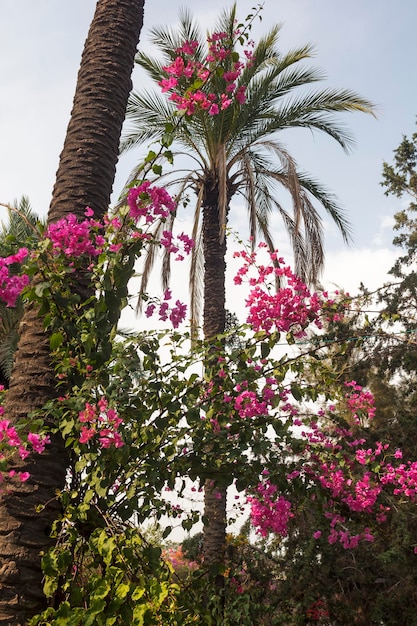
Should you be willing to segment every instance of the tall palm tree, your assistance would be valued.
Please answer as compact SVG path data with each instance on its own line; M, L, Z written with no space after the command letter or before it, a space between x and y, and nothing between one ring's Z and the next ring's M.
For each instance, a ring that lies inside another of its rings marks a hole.
M198 319L201 292L198 281L199 269L203 269L203 335L208 341L225 330L225 262L226 244L225 231L232 197L243 196L247 210L250 232L254 242L259 234L273 248L270 215L278 210L293 247L296 272L308 283L315 283L324 262L322 219L317 206L328 213L339 229L344 240L349 239L349 225L333 196L321 185L307 174L299 170L294 158L281 142L278 132L294 128L304 128L325 133L348 151L352 140L337 118L338 113L358 111L372 113L372 104L352 91L311 87L323 78L322 72L301 63L312 56L312 48L307 45L284 54L277 49L280 27L275 25L259 42L253 52L253 62L247 65L237 81L237 88L246 86L246 100L243 105L235 101L217 115L211 115L201 107L191 117L183 116L180 123L174 102L155 91L133 92L129 99L127 114L128 127L120 148L125 151L162 137L168 128L175 128L174 155L189 158L183 169L171 175L168 185L177 185L177 196L180 201L191 192L195 197L194 238L197 242L192 261L190 277L192 320ZM161 54L157 59L141 51L135 60L156 83L169 77L164 68L173 62L185 41L199 41L194 58L203 63L207 55L206 39L187 11L182 11L178 29L159 27L151 30L151 38ZM205 528L203 550L207 562L220 561L225 537L225 496L205 489L205 516L209 521ZM229 42L236 40L236 9L235 5L221 15L215 31L227 33ZM201 90L219 95L225 90L225 81L221 72L214 71ZM142 285L145 289L154 258L150 256L145 266ZM291 207L287 207L278 195L279 186L289 194ZM229 56L225 63L225 71L232 69L233 57ZM141 176L138 168L131 173L131 181ZM164 263L166 281L169 274L169 262ZM161 224L156 228L167 228Z
M86 207L90 205L99 219L108 208L119 151L120 134L131 84L131 73L142 24L144 0L98 0L83 52L76 88L72 112L60 161L48 216L48 222L56 221L71 211L82 218ZM25 623L29 617L43 608L42 577L40 566L40 552L50 546L49 529L58 512L55 492L64 485L67 461L62 441L56 436L45 453L29 463L23 462L17 469L30 471L31 477L26 483L15 481L12 492L0 495L0 626L14 626ZM49 357L49 345L36 309L32 307L26 310L20 328L20 338L5 407L5 415L13 424L25 418L30 411L42 406L56 394L54 376ZM45 505L41 513L36 512L35 505Z

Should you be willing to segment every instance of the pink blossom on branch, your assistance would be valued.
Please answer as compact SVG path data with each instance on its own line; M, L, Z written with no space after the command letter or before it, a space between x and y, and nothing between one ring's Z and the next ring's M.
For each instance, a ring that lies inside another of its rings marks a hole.
M17 453L21 459L25 459L31 454L31 450L39 454L43 452L46 445L50 443L50 439L48 435L30 432L25 436L19 435L15 427L10 425L10 420L4 419L0 421L0 447L2 451L0 455L0 461L5 461ZM0 472L0 484L6 478L12 478L16 476L23 482L27 481L30 476L29 472L16 472L14 469L7 472Z
M173 199L165 189L151 184L148 180L140 185L129 190L127 201L130 209L130 217L137 219L144 217L147 224L153 223L157 219L162 218L166 218L176 210L176 205Z
M321 315L323 309L329 303L324 294L311 293L305 284L294 274L289 266L285 266L283 259L278 257L278 252L269 252L271 263L267 265L258 264L256 252L248 253L246 249L234 253L235 257L242 258L244 262L234 278L234 283L240 285L244 280L248 281L252 288L246 301L246 305L249 311L247 322L255 332L263 331L269 335L274 332L292 332L297 339L306 335L305 330L312 322L320 329L322 325ZM286 284L276 290L275 282L277 278L285 280ZM262 243L258 247L266 247Z
M9 266L16 263L22 263L24 259L28 256L28 250L25 248L21 248L17 253L0 259L0 299L4 301L8 307L14 307L18 298L23 290L29 283L29 278L26 274L18 275L10 274Z
M278 488L269 481L259 484L256 490L257 496L248 496L247 501L250 505L251 509L251 521L257 532L264 537L271 532L284 536L288 535L288 525L289 521L294 515L291 511L291 503L281 495L277 496Z
M101 253L104 242L104 238L100 235L94 233L94 228L102 226L97 221L89 217L80 222L75 215L70 213L60 220L49 225L45 235L51 240L54 253L57 254L63 253L68 257L77 258L84 255L93 257L97 256Z
M252 64L252 51L244 50L244 61L236 60L231 64L232 55L236 54L235 41L230 40L228 33L216 32L207 38L208 53L202 61L195 61L195 51L200 45L198 41L186 41L176 50L177 56L171 64L162 68L167 77L160 80L159 84L163 93L170 92L169 100L175 103L178 110L183 111L188 117L200 110L207 111L210 116L217 115L232 105L233 101L242 106L246 99L246 86L236 86L244 68ZM216 77L215 93L210 89L211 85L210 81L212 77ZM220 75L223 81L223 91L219 93L218 79ZM225 64L227 69L223 71Z
M123 439L118 431L119 426L124 423L115 410L108 406L107 398L101 397L95 405L86 401L84 410L80 411L78 417L80 423L82 424L79 442L83 444L87 444L92 440L97 441L99 446L104 449L112 447L118 448L124 445ZM84 426L87 422L88 426Z

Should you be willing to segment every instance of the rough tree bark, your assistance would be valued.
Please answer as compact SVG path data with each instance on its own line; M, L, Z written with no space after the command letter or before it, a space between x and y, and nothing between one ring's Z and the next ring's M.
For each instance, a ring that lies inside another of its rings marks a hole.
M82 218L86 205L94 209L96 217L101 217L108 208L118 158L120 134L131 84L131 74L143 19L144 0L98 0L82 57L71 116L60 161L47 220L52 223L71 211ZM31 478L25 483L16 482L11 492L0 496L0 626L16 626L24 624L29 617L43 609L45 600L42 591L42 577L40 565L40 552L50 546L49 529L59 509L55 498L56 490L64 485L67 461L61 440L57 436L46 452L28 463L16 461L16 469L31 472ZM29 412L41 406L55 394L55 381L49 358L48 341L35 308L28 308L22 321L21 334L5 408L5 417L13 424L26 417ZM36 512L35 507L41 503L45 506L41 513Z
M212 190L207 184L203 207L203 221L202 225L204 264L204 321L203 330L205 340L209 341L225 331L225 305L226 239L224 231L225 225L220 223L220 214L218 206L219 191L218 185L214 184ZM226 532L226 489L216 485L215 480L217 472L215 463L213 463L213 476L210 478L210 468L207 468L208 476L204 486L204 510L205 522L203 536L203 551L204 563L208 565L221 564L224 560L224 555ZM209 449L208 454L214 457L216 453L214 449ZM213 358L217 358L214 350Z

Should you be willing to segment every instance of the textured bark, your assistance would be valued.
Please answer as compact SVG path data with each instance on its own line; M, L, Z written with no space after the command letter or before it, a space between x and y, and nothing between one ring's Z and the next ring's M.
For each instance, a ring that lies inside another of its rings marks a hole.
M226 251L225 224L219 224L219 212L217 206L217 195L216 190L206 194L203 210L203 221L202 225L203 233L204 279L204 321L203 330L205 339L209 340L219 334L223 333L225 329L225 281L226 263L225 259Z
M224 235L225 224L220 224L218 206L218 191L215 185L213 190L207 190L203 207L203 226L204 280L204 338L209 341L217 335L223 333L225 329L225 280L226 264L225 260L226 248L226 239ZM215 485L214 480L215 470L212 478L209 476L205 482L204 497L204 512L205 522L203 534L203 557L206 565L221 564L224 560L224 556L226 532L226 490ZM212 456L216 453L214 449L209 449L208 453ZM217 358L214 352L213 358Z
M226 515L227 491L224 487L217 488L211 479L206 479L204 487L204 516L206 520L203 531L203 552L204 564L210 566L216 564L223 564L225 555L226 525ZM210 453L215 454L214 449Z
M72 112L60 161L48 217L50 223L70 212L82 217L86 206L93 207L96 217L101 217L108 208L118 157L119 140L129 92L131 88L131 74L143 19L144 0L99 0L86 42L79 71ZM58 505L55 498L56 490L64 485L67 459L62 442L57 436L45 452L30 462L16 461L16 469L30 471L31 477L27 483L16 482L11 493L2 495L0 502L0 626L15 626L24 624L29 617L43 609L45 600L42 591L42 576L40 566L40 552L50 545L49 529L58 512ZM55 382L49 355L49 343L35 308L26 309L21 326L20 339L5 408L5 417L15 424L55 395ZM41 503L45 507L41 513L36 512L35 507Z
M17 471L30 471L31 477L27 482L13 481L11 493L2 494L0 502L0 625L24 624L26 618L43 606L42 582L39 552L48 547L50 527L59 510L54 491L65 483L66 456L60 438L56 438L41 456L26 460L14 459L13 468ZM48 345L35 308L31 307L26 312L21 324L21 336L16 364L19 369L12 376L8 399L5 408L5 416L14 423L27 416L29 411L41 406L54 394L53 370L50 366ZM36 506L42 503L47 505L42 512L36 513Z
M99 218L108 209L118 158L120 137L128 96L131 89L131 77L136 49L143 20L144 0L99 0L83 52L71 116L63 149L61 156L48 217L49 221L54 221L67 212L73 212L82 216L86 206L90 206Z

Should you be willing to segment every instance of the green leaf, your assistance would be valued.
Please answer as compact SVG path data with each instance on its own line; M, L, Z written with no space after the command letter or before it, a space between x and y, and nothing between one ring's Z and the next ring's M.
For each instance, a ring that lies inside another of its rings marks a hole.
M295 400L300 401L302 400L303 394L302 390L300 386L294 383L292 384L291 385L291 392Z
M90 593L90 598L93 604L98 600L102 600L108 596L111 590L111 586L109 582L105 580L100 578L96 578L91 586Z
M197 90L201 88L204 84L204 81L201 79L196 79L191 86L191 90Z
M70 418L70 419L66 418L62 420L62 421L60 429L63 436L67 436L70 432L71 433L73 429L75 424L74 419Z
M46 597L48 598L52 597L55 593L57 589L58 585L58 577L50 577L46 576L45 581L43 587L43 591Z
M145 159L145 162L150 162L154 160L157 156L157 154L153 151L152 150L148 152L148 154Z
M42 298L45 292L49 292L50 286L50 284L46 282L42 282L35 285L35 294L40 298Z
M126 583L122 583L117 586L117 587L115 591L115 595L117 598L122 600L126 598L130 591L130 584Z
M131 596L132 600L135 601L139 600L144 594L145 593L145 589L143 587L139 587L139 586L135 588Z
M166 526L164 529L162 536L163 540L164 539L167 537L168 537L172 530L172 526Z
M261 355L264 360L269 354L270 352L270 347L267 343L263 342L262 344L261 342Z

